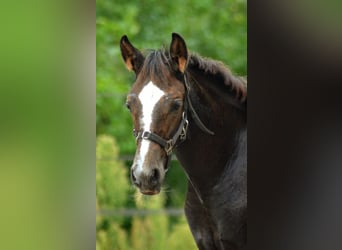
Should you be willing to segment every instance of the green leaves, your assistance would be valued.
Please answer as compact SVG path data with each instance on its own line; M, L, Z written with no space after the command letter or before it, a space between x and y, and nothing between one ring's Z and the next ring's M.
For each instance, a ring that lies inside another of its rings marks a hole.
M113 138L109 136L103 135L97 138L96 153L96 193L98 204L102 209L105 208L111 209L116 208L123 208L125 205L128 196L128 192L130 185L126 168L123 163L118 160L118 149Z
M151 250L170 249L183 249L192 250L195 246L186 222L183 215L180 222L172 224L170 218L165 214L153 214L142 217L135 216L130 220L131 228L125 226L125 218L118 216L111 217L97 214L96 219L96 250L117 249L147 249ZM105 210L123 210L133 198L133 194L130 190L131 184L129 183L127 169L124 165L118 158L118 148L113 137L106 135L102 135L97 137L96 154L96 195L97 199L96 208L97 212ZM144 196L135 188L134 201L134 207L139 210L160 211L165 205L166 193L162 192L157 196ZM183 248L173 247L169 247L176 237L184 245Z

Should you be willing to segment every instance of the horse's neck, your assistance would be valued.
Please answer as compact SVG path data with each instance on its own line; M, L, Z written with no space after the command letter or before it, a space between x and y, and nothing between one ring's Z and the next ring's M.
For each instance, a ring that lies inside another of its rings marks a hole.
M226 166L230 166L239 147L241 133L246 129L244 120L240 111L223 101L217 96L213 96L213 92L204 92L205 86L199 86L201 79L191 79L197 82L197 87L192 81L191 96L191 101L202 122L211 130L216 134L210 135L202 131L196 124L192 117L189 114L189 127L187 140L183 142L175 152L185 171L189 178L202 193L210 190L221 177L223 172L226 171Z
M231 169L229 168L236 169L241 165L245 165L247 148L247 144L245 143L247 136L246 128L242 128L234 132L235 133L227 132L225 136L219 130L214 130L215 134L214 136L205 134L200 130L194 122L190 122L187 139L174 151L186 174L188 179L192 184L198 193L203 197L208 196L218 184L224 182Z

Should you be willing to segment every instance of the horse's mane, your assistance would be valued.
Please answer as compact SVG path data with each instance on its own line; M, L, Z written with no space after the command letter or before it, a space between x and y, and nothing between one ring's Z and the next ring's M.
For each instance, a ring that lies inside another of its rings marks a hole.
M221 62L211 59L200 56L196 54L192 53L189 58L188 67L192 67L197 68L207 74L213 75L219 79L224 85L224 87L228 87L228 90L234 92L236 97L242 102L246 101L247 97L247 80L241 77L234 76L229 68Z
M203 72L203 73L212 75L219 79L218 83L219 82L223 82L223 86L219 86L225 88L230 92L233 92L234 96L242 103L246 101L247 97L247 80L241 77L234 76L228 67L223 64L222 62L203 57L200 56L194 53L190 53L187 68L197 69ZM144 64L140 72L140 74L147 76L148 75L156 76L160 78L164 78L165 77L160 67L161 65L165 65L172 70L172 64L169 53L169 49L163 48L159 50L147 50L147 55L146 55Z

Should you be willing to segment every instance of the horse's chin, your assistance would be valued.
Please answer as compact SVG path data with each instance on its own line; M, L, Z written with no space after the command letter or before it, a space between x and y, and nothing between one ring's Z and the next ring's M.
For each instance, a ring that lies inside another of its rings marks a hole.
M145 195L156 195L160 193L160 189L155 189L157 190L140 190L141 193Z

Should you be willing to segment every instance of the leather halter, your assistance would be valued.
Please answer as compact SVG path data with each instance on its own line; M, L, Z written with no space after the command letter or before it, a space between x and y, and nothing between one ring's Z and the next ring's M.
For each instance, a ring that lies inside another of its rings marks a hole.
M168 156L170 156L174 147L175 147L176 143L180 143L186 139L188 125L188 121L184 110L182 114L182 119L178 128L176 132L171 139L167 140L152 132L148 131L142 131L137 133L134 129L133 133L136 138L136 142L138 139L143 139L152 141L160 145L166 152Z
M172 152L175 146L178 146L182 142L186 140L187 134L188 125L189 123L187 117L187 113L190 109L190 113L198 127L204 132L210 135L214 135L214 133L206 127L200 119L192 105L190 97L190 87L188 83L185 74L184 76L184 82L186 95L182 115L182 119L175 134L171 138L167 140L154 133L150 131L140 131L138 132L133 129L133 135L135 136L136 140L143 139L152 141L160 145L166 152L168 156L167 166L170 160Z

